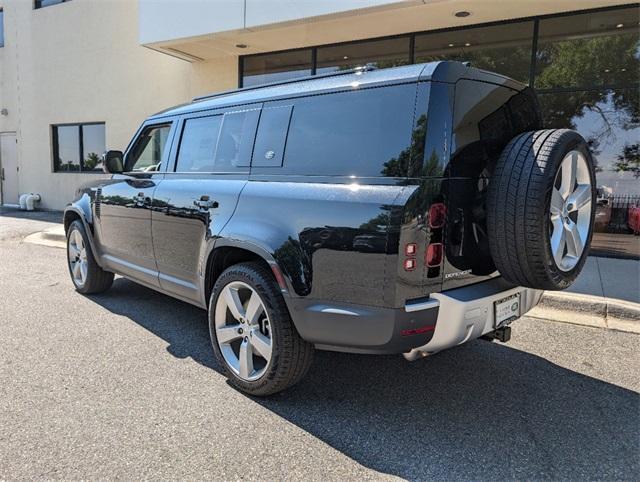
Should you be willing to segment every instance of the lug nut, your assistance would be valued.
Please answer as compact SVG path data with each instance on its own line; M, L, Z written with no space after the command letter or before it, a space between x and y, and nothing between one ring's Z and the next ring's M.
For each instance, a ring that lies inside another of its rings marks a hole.
M245 336L244 339L245 342L248 342L248 337Z
M241 328L239 328L238 331L239 334L243 334L243 329Z

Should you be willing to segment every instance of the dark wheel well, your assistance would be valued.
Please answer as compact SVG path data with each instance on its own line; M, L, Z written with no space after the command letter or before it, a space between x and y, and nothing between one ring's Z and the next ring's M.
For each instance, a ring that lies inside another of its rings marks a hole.
M65 212L63 221L65 234L68 230L70 225L76 220L81 220L81 217L76 212L72 211L68 211L66 212Z
M246 262L255 262L260 264L265 267L268 272L272 272L268 263L261 257L255 253L241 248L233 247L221 247L215 249L210 255L206 267L205 280L206 300L209 300L215 283L224 270L233 265Z

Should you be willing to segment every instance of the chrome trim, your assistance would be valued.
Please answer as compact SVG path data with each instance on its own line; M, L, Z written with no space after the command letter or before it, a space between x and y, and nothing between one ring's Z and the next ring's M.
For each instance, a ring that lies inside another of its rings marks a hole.
M440 303L439 300L433 299L428 300L419 302L409 303L405 304L405 312L414 312L439 307Z

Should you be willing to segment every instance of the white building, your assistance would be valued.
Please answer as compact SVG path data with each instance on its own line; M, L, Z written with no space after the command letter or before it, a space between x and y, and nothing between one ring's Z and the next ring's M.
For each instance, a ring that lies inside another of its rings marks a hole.
M105 148L124 149L138 125L147 115L201 94L372 63L381 67L446 58L469 60L476 66L500 72L532 85L537 90L548 126L573 126L591 141L599 164L598 183L611 187L614 194L640 194L637 177L640 112L638 101L640 55L638 17L639 5L609 0L513 0L420 0L402 1L380 0L137 0L0 0L0 165L2 169L2 204L16 204L19 193L36 192L42 195L41 208L62 210L80 184L101 175L97 157Z

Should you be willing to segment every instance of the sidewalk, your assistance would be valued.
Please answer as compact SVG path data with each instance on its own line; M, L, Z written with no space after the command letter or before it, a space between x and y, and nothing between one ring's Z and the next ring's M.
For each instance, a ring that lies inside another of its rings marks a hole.
M558 292L546 291L540 305L530 312L529 316L565 322L640 333L640 260L607 258L591 256L587 260L579 277L569 289Z
M631 302L640 303L640 260L620 259L596 257L589 257L579 277L570 288L564 292L597 296ZM640 245L640 238L636 239Z

